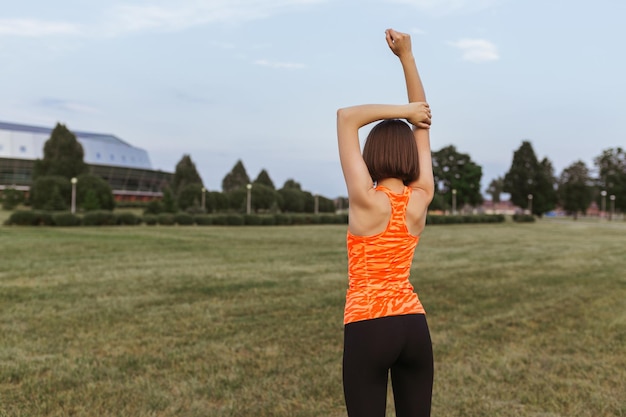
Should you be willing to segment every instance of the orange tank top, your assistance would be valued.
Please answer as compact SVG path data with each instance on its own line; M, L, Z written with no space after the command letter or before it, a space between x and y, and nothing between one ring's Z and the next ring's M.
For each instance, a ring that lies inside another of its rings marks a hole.
M347 238L349 287L347 291L344 313L344 324L383 317L410 314L426 314L409 279L414 252L420 238L409 233L405 222L406 209L411 193L411 187L405 187L403 194L395 194L386 187L379 186L375 189L384 192L389 197L391 204L391 217L386 229L381 233L371 236L356 236L348 231Z

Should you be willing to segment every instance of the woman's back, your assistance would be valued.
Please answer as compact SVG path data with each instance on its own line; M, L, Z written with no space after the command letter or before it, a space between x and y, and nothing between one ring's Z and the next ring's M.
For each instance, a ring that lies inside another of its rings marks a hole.
M403 187L402 193L395 193L387 187L380 185L375 190L386 196L391 211L385 229L378 233L366 236L356 235L349 230L347 235L349 286L344 314L344 324L352 322L405 314L423 314L424 310L409 280L410 271L415 250L419 240L418 236L411 234L406 224L407 208L413 193L410 187Z

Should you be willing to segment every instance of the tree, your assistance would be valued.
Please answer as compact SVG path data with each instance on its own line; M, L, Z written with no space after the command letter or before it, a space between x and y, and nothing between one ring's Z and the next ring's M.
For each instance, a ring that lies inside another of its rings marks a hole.
M247 190L245 186L241 186L235 189L224 193L228 200L228 207L232 210L239 212L246 212L247 196Z
M301 191L302 189L300 183L299 183L292 179L287 179L283 186L283 189L296 189Z
M304 212L309 213L314 213L315 209L315 199L312 193L306 191L302 191L302 194L304 198Z
M70 204L71 198L71 183L67 178L60 176L41 176L34 180L30 190L30 201L33 208L40 210L66 210Z
M50 138L45 142L43 152L43 159L35 161L33 172L33 180L43 176L60 176L69 179L76 177L88 171L88 168L84 161L84 152L82 146L78 141L73 133L67 129L65 125L58 123L51 133Z
M284 186L281 190L277 190L281 197L281 201L279 206L282 212L292 212L299 213L305 211L305 195L299 188L291 187Z
M616 148L611 148L604 150L602 154L593 160L598 170L597 185L601 192L606 190L607 196L615 195L614 205L616 210L626 211L626 151L620 147Z
M535 184L536 187L532 205L534 214L541 216L545 213L553 210L556 206L558 198L556 190L557 180L554 173L554 169L551 161L545 158L539 163L539 169L536 177Z
M551 163L546 157L539 163L530 141L523 141L519 149L514 152L511 166L504 178L503 187L503 191L509 193L513 204L523 208L528 206L532 197L532 213L540 216L555 207L556 199L556 193L554 188L555 180Z
M241 160L238 160L234 167L232 169L224 178L222 182L222 190L225 192L230 192L235 190L241 187L244 187L251 182L250 181L249 177Z
M206 196L206 208L208 212L215 212L224 211L229 208L229 203L228 196L224 193L214 191L212 192L208 192Z
M452 190L456 189L456 201L457 207L461 207L467 204L474 206L481 204L483 200L480 190L480 183L482 175L482 168L473 162L468 154L459 153L454 146L450 145L432 154L433 162L433 172L438 193L443 196L447 204L451 205L452 197Z
M494 179L490 182L489 186L486 191L491 197L493 203L500 203L500 196L503 192L503 183L504 181L502 177L497 177L499 178Z
M320 213L332 213L336 212L335 202L332 200L322 196L318 196L318 209Z
M560 176L558 193L562 207L576 219L579 212L587 213L586 212L592 200L592 191L590 174L584 162L578 161L564 169Z
M175 213L179 210L178 209L176 202L173 196L172 192L169 188L165 188L163 192L163 196L162 203L163 211L167 213Z
M171 186L173 193L178 196L185 187L190 184L199 184L198 190L201 192L203 182L197 171L196 167L189 155L185 154L176 166Z
M103 209L104 210L113 210L115 206L115 202L112 190L108 182L98 176L91 174L83 174L77 177L76 190L76 198L77 206L86 211Z
M263 169L254 181L254 184L261 184L271 188L271 189L275 190L275 187L273 182L269 176L269 175L265 169Z
M20 191L13 188L5 188L0 195L0 200L2 203L2 208L5 210L12 210L24 201L24 192Z
M202 198L202 191L203 185L200 183L188 183L181 186L178 190L178 196L177 200L178 206L181 210L186 210L191 207L200 207ZM206 200L205 203L206 206Z
M260 210L267 211L275 209L279 206L279 202L281 198L279 193L271 187L260 183L255 182L251 190L251 203L252 209L256 212Z

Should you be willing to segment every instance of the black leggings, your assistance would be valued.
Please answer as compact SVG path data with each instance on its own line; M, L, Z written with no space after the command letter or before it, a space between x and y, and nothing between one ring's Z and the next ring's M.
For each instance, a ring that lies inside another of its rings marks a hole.
M421 314L407 315L386 317L346 324L344 330L343 378L345 401L349 417L384 417L386 409L387 383L390 369L396 417L430 417L433 376L433 360L431 340L425 315Z

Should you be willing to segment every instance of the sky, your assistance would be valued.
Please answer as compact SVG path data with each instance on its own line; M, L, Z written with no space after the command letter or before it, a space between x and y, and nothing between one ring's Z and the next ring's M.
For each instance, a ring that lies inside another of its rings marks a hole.
M593 159L607 149L626 145L626 2L619 0L293 0L56 0L0 1L0 121L51 127L60 121L71 130L112 134L148 152L154 168L172 172L184 154L190 154L208 190L220 191L223 178L240 159L252 180L265 168L278 189L289 179L297 180L305 190L331 198L347 195L340 167L336 141L336 109L364 103L406 103L405 87L400 63L386 46L384 30L390 28L411 34L414 54L432 111L431 147L435 151L451 144L483 168L482 188L509 170L513 153L525 139L531 142L538 158L551 159L558 177L563 169L580 159L593 169Z

